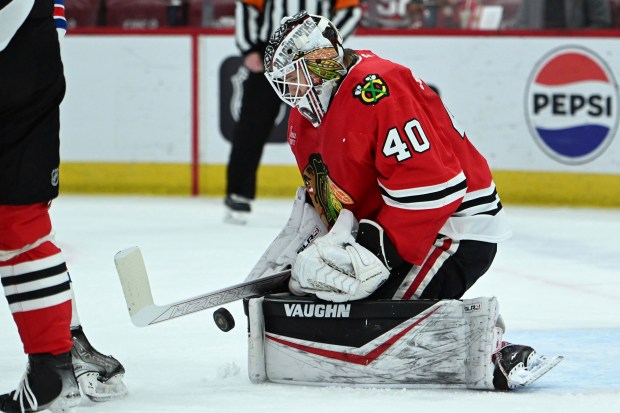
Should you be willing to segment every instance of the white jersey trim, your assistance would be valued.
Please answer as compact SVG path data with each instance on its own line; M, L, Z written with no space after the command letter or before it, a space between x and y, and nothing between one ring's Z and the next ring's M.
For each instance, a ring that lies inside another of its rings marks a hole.
M7 266L0 266L0 273L1 277L16 276L33 272L57 266L65 262L62 252L58 252L58 253L48 257L37 260L34 260L13 265Z
M439 233L448 237L454 240L474 240L493 243L498 243L511 237L512 233L508 225L506 216L504 210L500 209L495 215L487 215L483 214L468 216L451 216L446 222L440 230Z
M48 308L72 300L72 293L70 289L54 295L37 299L22 301L10 304L10 310L14 315L14 313L37 310Z

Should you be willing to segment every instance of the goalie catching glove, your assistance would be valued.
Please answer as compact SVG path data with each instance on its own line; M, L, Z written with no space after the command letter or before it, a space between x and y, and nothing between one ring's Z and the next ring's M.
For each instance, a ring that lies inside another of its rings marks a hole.
M356 241L354 234L358 233L358 224L354 216L349 210L343 209L330 232L312 243L309 247L298 255L292 269L289 288L295 295L303 295L307 293L315 294L319 299L336 302L343 302L363 299L375 292L389 277L390 271L382 259ZM379 227L374 222L372 226Z

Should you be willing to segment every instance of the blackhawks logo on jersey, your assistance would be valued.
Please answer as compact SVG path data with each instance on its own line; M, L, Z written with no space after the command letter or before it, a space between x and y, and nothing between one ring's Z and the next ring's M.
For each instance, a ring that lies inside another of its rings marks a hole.
M388 87L384 80L376 74L369 74L364 78L365 83L356 85L354 91L354 97L358 97L363 103L369 105L378 103L383 98L389 95Z
M310 154L308 165L304 169L303 174L303 178L307 191L311 198L314 207L320 215L323 222L328 228L332 227L344 205L351 205L355 203L351 196L336 184L329 176L329 171L327 167L324 163L320 154Z

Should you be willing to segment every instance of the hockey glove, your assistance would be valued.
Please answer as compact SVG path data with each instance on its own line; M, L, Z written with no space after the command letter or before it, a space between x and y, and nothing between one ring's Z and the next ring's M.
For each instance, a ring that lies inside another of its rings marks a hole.
M377 222L365 219L361 219L359 225L356 241L370 251L391 271L406 263L399 255L395 247L382 227Z
M336 302L342 302L362 299L367 297L383 284L389 276L390 272L377 256L355 241L353 233L357 232L357 222L350 211L343 209L331 231L326 235L317 240L305 250L299 254L293 266L289 288L294 294L301 295L308 293L314 294L320 299Z
M320 217L312 205L306 201L306 191L305 187L298 187L291 214L287 223L280 233L270 245L255 265L246 279L246 281L257 279L286 269L292 267L298 253L304 249L317 238L324 235L328 232Z

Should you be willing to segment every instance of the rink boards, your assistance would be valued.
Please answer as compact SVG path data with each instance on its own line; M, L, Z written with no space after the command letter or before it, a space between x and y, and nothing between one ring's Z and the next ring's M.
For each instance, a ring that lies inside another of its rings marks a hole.
M410 67L425 82L436 88L471 140L488 159L503 201L517 203L620 206L620 148L617 80L620 76L620 49L615 32L592 35L544 36L530 32L482 32L404 33L395 32L390 34L360 33L350 40L347 47L369 50ZM232 33L181 31L165 34L105 32L75 34L66 38L63 52L69 89L62 109L61 184L64 192L84 192L223 195L232 128L239 111L239 85L243 79ZM301 179L284 138L286 115L284 111L264 153L258 184L259 196L292 196Z

